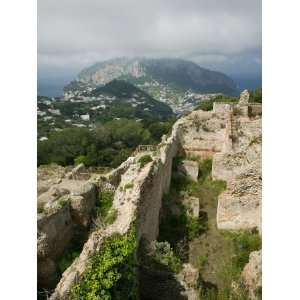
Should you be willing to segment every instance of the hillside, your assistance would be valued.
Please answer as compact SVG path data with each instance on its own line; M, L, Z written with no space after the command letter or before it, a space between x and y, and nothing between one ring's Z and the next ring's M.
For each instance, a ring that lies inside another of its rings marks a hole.
M156 113L162 116L172 116L172 111L169 106L152 98L150 95L131 84L123 80L113 80L104 86L96 89L91 92L90 95L96 97L103 95L106 95L114 97L118 99L123 103L127 102L136 107L138 111L142 112L143 111L151 111L151 113Z
M222 73L213 71L203 68L192 62L180 59L161 59L139 58L118 58L98 63L86 68L79 73L78 77L78 81L85 84L101 86L115 79L122 79L135 85L152 96L154 98L171 106L174 112L181 112L187 110L191 110L191 102L198 102L202 99L203 95L220 93L231 94L236 92L236 84L231 78Z
M142 79L145 83L150 80L158 81L160 83L173 85L177 88L183 90L192 90L201 93L216 93L220 92L225 93L231 93L235 91L236 86L232 79L222 73L213 71L203 68L192 62L180 59L159 59L137 58L130 59L126 58L119 58L96 64L81 71L78 77L80 81L87 82L91 82L95 84L104 84L114 79L124 76L129 75L128 79L130 80L130 77Z

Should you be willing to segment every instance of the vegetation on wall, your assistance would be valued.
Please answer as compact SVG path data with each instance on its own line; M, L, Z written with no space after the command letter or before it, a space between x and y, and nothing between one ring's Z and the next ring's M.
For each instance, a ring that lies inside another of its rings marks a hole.
M145 155L141 157L140 157L138 161L140 163L140 167L142 168L147 164L152 161L152 159L151 155Z
M135 264L135 251L137 245L135 231L132 227L127 234L122 236L118 234L116 234L106 239L100 251L91 258L80 282L73 287L71 291L70 300L81 300L85 299L92 300L111 300L136 299L136 287Z
M236 103L239 101L239 97L233 96L219 95L209 100L203 101L202 101L196 109L200 109L204 111L209 111L213 109L213 103L215 102L232 103ZM257 88L254 90L249 90L250 95L249 102L260 103L262 103L262 88Z
M204 284L200 292L201 299L206 300L249 300L248 292L240 281L240 275L243 269L248 262L250 253L261 249L261 238L257 232L242 231L234 232L223 231L222 234L229 245L232 252L229 260L226 260L217 276L222 282L222 286L217 289L216 287L210 286ZM257 299L261 299L261 296L258 291ZM236 289L231 288L234 281Z
M102 191L99 195L98 200L96 203L96 208L95 215L94 224L97 229L101 228L107 224L111 224L116 220L118 212L114 209L112 208L114 193L110 191Z
M237 103L239 98L234 96L219 95L209 100L202 101L196 109L197 110L199 109L205 111L209 111L213 109L213 103L216 102L236 103Z

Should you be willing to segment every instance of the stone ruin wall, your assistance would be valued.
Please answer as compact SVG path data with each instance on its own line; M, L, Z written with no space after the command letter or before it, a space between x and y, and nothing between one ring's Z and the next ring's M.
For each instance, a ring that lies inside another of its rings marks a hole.
M159 231L159 214L162 203L162 195L168 192L170 184L173 158L178 154L184 154L188 156L194 156L202 159L213 158L213 167L212 174L214 178L228 180L236 177L230 166L225 167L224 159L235 161L238 154L234 153L232 145L232 115L233 105L215 103L214 110L210 112L196 111L180 119L174 124L171 135L167 137L163 137L162 141L157 147L156 151L148 152L152 155L153 161L140 170L138 160L143 153L136 151L135 156L130 157L116 169L100 180L101 184L97 183L99 191L107 185L114 186L115 192L113 207L119 211L117 219L113 224L92 233L83 247L81 254L63 274L61 279L50 299L55 300L66 299L71 288L77 282L84 271L89 258L99 250L105 238L116 232L124 234L129 230L130 225L136 220L138 240L143 237L151 241L157 238ZM134 183L131 192L121 188L127 183ZM252 196L259 198L257 193L259 186ZM243 211L239 211L239 218L242 218ZM222 229L222 222L218 222L218 227ZM224 229L238 229L235 227L225 227ZM223 209L219 205L218 212ZM235 207L242 204L234 203ZM257 216L257 206L254 211ZM219 202L223 201L221 195ZM254 127L260 125L255 123Z
M57 266L56 265L58 259L70 245L72 240L77 233L83 234L86 232L91 221L91 212L94 208L97 195L97 188L94 183L83 181L79 181L68 190L66 189L71 181L67 180L59 184L53 186L38 198L39 202L44 204L46 212L38 215L37 225L38 233L37 244L38 274L38 282L42 287L53 288L58 280Z
M171 135L163 140L157 147L157 150L152 155L153 161L140 170L138 161L139 153L136 153L136 157L131 157L118 168L114 170L106 176L108 181L118 185L115 193L113 207L117 208L119 212L117 219L114 223L101 230L93 232L84 246L80 255L67 270L63 273L62 277L50 299L53 300L66 299L72 287L79 279L86 267L89 258L99 250L105 238L117 232L125 235L129 229L131 224L136 220L137 238L143 237L151 241L157 238L159 231L159 214L162 203L162 195L168 191L171 179L172 165L173 158L177 153L179 145L180 125L183 121L179 120L173 127ZM131 191L122 189L128 182L133 182L134 186ZM122 203L123 199L128 199L128 202Z

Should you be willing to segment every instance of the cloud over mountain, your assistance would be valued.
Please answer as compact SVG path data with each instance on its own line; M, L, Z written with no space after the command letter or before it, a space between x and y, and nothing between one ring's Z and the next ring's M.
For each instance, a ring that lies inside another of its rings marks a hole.
M82 68L96 61L122 56L178 57L188 59L198 63L202 66L225 72L240 74L249 73L260 73L261 63L261 0L248 1L232 0L223 1L219 0L154 0L150 1L132 0L62 0L58 1L48 0L38 1L38 52L39 76L53 75L57 72L75 73Z

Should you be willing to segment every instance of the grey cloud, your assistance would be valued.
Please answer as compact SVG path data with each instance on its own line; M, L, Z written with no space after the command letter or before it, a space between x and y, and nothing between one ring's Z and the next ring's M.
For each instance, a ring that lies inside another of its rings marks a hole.
M231 73L260 72L261 50L261 0L246 1L236 0L156 0L149 1L131 0L41 0L38 3L38 55L39 73L44 74L51 69L55 72L75 72L93 62L119 56L179 57L193 60L204 66L214 69Z

